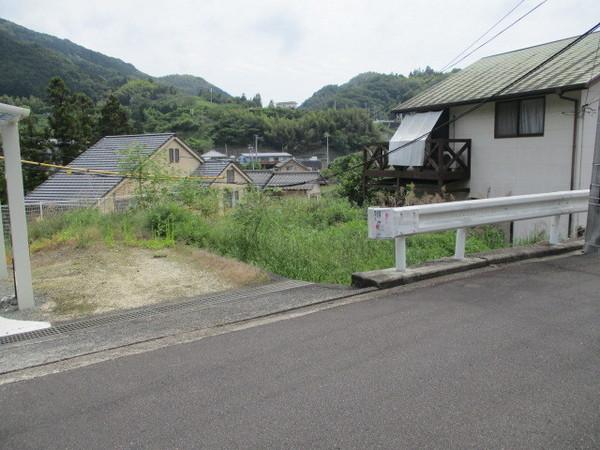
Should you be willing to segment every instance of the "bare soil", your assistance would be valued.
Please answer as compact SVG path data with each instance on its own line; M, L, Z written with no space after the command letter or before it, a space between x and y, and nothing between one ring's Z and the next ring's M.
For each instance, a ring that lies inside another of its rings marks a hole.
M32 254L32 262L34 289L39 308L26 316L52 321L70 319L120 309L132 308L180 298L185 298L269 282L269 276L263 271L253 266L191 247L180 246L158 250L124 246L96 246L81 248L65 245L57 248L43 250Z

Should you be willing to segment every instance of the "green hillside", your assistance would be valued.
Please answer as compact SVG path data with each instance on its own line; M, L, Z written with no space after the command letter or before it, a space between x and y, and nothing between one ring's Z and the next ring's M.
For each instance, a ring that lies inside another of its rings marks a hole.
M0 59L2 63L2 71L0 71L0 93L13 96L43 96L49 80L54 76L59 76L76 91L84 92L93 98L99 98L108 90L122 85L130 78L148 77L132 65L119 60L85 48L69 41L33 31L0 18Z
M428 67L424 70L412 71L408 77L400 74L385 74L370 72L359 74L346 83L339 85L327 85L316 92L302 104L300 108L315 110L333 108L341 109L350 108L360 108L367 109L373 118L383 119L387 117L391 109L401 102L413 96L424 89L444 79L447 75L435 71Z
M232 97L229 94L221 89L205 80L204 78L192 75L184 74L174 74L161 77L156 77L155 81L160 84L173 87L183 94L195 96L200 96L210 100L211 98L211 88L212 90L212 100L220 102Z
M152 77L136 69L133 65L112 57L87 49L68 40L37 32L0 18L0 60L2 64L0 74L0 95L23 97L31 96L44 97L49 80L55 76L61 77L73 91L82 92L94 99L99 99L105 96L108 92L116 89L133 79L151 79ZM169 75L164 77L159 77L155 80L164 85L174 87L184 94L209 97L212 86L214 96L217 100L229 98L228 94L200 77L188 75Z

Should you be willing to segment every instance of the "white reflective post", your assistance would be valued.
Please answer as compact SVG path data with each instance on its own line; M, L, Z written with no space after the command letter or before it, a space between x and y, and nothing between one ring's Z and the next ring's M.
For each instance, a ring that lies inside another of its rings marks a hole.
M403 236L395 238L395 253L396 267L396 271L402 272L406 271L406 238Z
M4 280L8 280L8 271L7 269L6 258L5 241L3 219L2 214L2 206L0 203L0 279Z
M556 215L552 217L551 225L549 237L549 243L550 245L554 245L558 244L560 239L559 232L559 227L560 215Z
M465 255L466 232L466 228L460 228L456 230L455 253L454 258L460 260L464 259Z
M18 302L19 309L26 309L34 307L34 302L28 240L28 233L25 213L24 194L18 126L18 121L29 114L28 110L0 104L0 130L2 137L5 161L5 175L7 187L12 246L15 280L15 291Z

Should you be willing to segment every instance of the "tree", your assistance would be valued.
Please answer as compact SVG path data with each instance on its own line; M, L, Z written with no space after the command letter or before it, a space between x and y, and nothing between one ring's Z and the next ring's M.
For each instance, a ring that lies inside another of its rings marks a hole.
M101 109L98 127L98 131L101 136L126 134L131 132L131 127L129 123L127 111L122 106L114 95L110 94L105 104Z
M57 152L53 155L53 160L62 164L69 163L90 145L95 136L94 123L95 108L91 99L83 93L72 94L61 78L55 77L50 80L47 91L50 108L49 124L51 136L55 139Z
M258 92L252 99L251 102L253 106L258 108L262 108L262 101L261 96Z

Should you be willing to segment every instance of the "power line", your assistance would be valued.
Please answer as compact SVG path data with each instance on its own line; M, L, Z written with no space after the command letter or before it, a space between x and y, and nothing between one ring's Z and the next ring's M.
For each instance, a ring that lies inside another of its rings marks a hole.
M494 100L504 92L536 72L558 56L577 44L600 27L600 21L598 23L575 39L560 49L528 71L503 87L490 96L485 98L467 110L451 119L435 127L430 131L425 133L406 143L392 150L389 150L383 153L383 157L404 148L426 137L431 133L449 125L455 122L459 119L471 113L486 104ZM345 170L351 170L363 166L362 161L360 164L350 166Z
M458 60L454 62L450 65L448 65L439 71L442 72L458 64L478 50L492 41L516 24L547 2L549 0L543 0L534 7L521 16L487 40L468 53Z
M143 178L155 180L163 179L168 180L191 179L195 179L210 180L224 177L200 176L181 176L167 175L145 176L135 173L95 169L80 167L65 166L63 165L21 159L21 163L25 165L38 167L48 169L53 169L66 172L68 174L74 173L108 177L109 176L113 177L130 178L138 179ZM0 155L0 160L4 160L6 158Z
M525 73L503 87L490 96L486 97L469 109L449 120L435 127L430 131L423 134L410 141L403 144L395 149L384 152L382 156L386 156L404 148L426 137L431 133L453 123L480 108L485 104L494 100L504 92L539 70L558 56L577 44L586 37L600 27L600 22L591 28ZM309 184L314 184L320 180L314 180L276 186L279 188L291 187ZM73 170L71 167L52 165L28 160L25 164L31 164L39 166L54 166L62 169ZM510 27L547 1L545 0L534 8L511 24ZM355 169L364 165L362 161L361 163L347 167L346 171ZM125 177L125 175L118 172L114 172L110 175ZM168 178L183 179L192 177L170 177ZM140 178L134 174L129 176L131 178ZM82 169L89 173L94 169ZM500 33L509 28L503 29ZM5 159L1 155L0 159ZM107 172L105 171L95 171L98 172ZM322 177L326 180L328 178Z
M525 0L521 0L500 19L495 23L486 31L461 52L451 60L441 69L438 71L442 72L452 65L452 63L470 49L476 44L507 17L523 3L525 2Z

